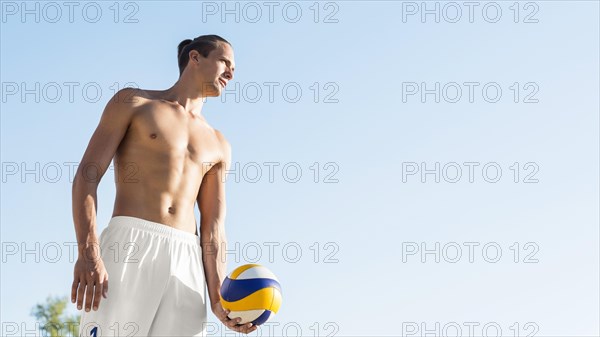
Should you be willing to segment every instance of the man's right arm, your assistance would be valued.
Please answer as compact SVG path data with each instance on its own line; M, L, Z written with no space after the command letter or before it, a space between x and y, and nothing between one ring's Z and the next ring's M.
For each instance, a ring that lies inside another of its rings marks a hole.
M79 254L74 270L74 277L71 294L71 299L73 303L77 302L78 309L83 309L83 301L85 296L85 311L91 311L93 302L93 309L97 311L101 296L107 297L108 277L101 258L98 238L96 234L97 188L102 177L106 171L118 147L125 135L133 117L139 98L133 97L137 89L126 88L119 91L106 105L97 127L91 138L76 172L72 188L72 209Z
M97 244L97 237L95 232L96 226L97 198L97 188L130 124L133 113L133 105L130 101L135 89L126 88L119 91L107 104L103 112L98 125L90 140L76 172L72 188L72 210L80 256L91 244Z

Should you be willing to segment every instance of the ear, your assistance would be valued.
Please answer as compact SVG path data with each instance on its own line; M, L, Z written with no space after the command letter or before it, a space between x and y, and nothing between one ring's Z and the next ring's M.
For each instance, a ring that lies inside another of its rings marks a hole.
M189 55L189 61L193 62L198 63L201 56L199 52L195 50L190 50Z

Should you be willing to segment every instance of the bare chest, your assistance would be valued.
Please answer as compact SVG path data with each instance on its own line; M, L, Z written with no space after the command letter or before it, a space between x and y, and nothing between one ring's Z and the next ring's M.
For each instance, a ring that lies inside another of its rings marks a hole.
M126 138L131 148L136 148L148 156L152 156L154 160L163 161L190 161L204 167L209 167L222 159L222 151L214 130L202 119L175 109L161 109L155 108L140 113L133 119Z

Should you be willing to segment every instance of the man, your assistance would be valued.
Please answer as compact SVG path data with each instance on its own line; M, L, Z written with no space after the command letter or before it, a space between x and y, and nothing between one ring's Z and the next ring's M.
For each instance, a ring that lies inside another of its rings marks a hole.
M204 35L192 40L183 40L178 47L179 80L170 88L162 91L127 88L121 90L108 102L80 163L73 185L73 213L79 256L75 264L71 299L82 312L80 336L203 336L206 332L206 289L209 296L212 311L227 327L238 332L248 333L257 329L251 323L240 325L238 317L230 318L220 303L219 289L226 276L226 268L223 245L226 241L224 222L226 212L224 174L231 164L231 147L223 135L208 125L201 113L204 97L217 97L233 77L235 66L232 46L218 35ZM111 221L98 239L96 235L97 187L114 156L116 195ZM199 238L193 208L197 201L201 216Z

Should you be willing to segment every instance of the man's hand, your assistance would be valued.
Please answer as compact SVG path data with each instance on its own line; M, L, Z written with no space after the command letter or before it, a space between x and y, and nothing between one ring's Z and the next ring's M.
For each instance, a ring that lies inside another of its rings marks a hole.
M108 274L101 258L96 254L90 254L82 253L79 257L75 264L74 271L74 280L72 285L71 302L74 303L77 301L77 308L81 311L85 293L85 310L89 312L91 309L93 300L93 310L98 310L101 297L107 298L108 286Z
M241 318L237 317L233 319L229 319L228 315L230 311L224 309L219 300L212 305L212 310L215 316L226 326L232 330L246 334L247 334L256 330L258 326L255 326L251 323L244 324L242 325L238 324L241 320Z

